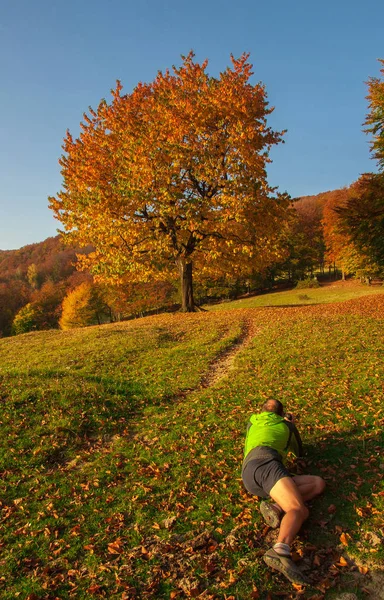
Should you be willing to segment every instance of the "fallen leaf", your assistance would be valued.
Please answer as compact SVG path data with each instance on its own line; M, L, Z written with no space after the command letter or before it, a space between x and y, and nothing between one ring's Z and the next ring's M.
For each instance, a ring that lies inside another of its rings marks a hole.
M366 575L369 571L368 567L364 566L359 566L358 569L361 574Z
M165 529L169 529L172 527L176 520L176 516L172 516L162 521L161 524Z
M342 533L340 537L340 539L341 543L345 546L348 546L349 544L350 536L348 534Z
M98 585L96 584L92 584L88 589L88 592L92 594L93 594L99 591L102 588Z
M236 576L235 576L233 571L229 571L229 575L230 575L229 579L229 583L231 584L236 582L237 579Z
M374 546L381 545L382 541L382 540L376 533L372 532L367 532L366 536L370 543Z

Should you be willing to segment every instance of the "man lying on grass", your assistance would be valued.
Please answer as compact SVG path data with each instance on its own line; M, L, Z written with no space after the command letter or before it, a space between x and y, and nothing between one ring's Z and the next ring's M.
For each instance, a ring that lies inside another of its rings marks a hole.
M261 413L252 415L248 424L245 446L245 456L242 468L242 479L247 490L250 494L265 498L270 496L275 503L261 502L260 510L267 524L274 528L280 527L277 543L265 553L264 560L268 566L282 573L292 582L298 584L308 583L307 579L291 558L290 545L309 513L305 503L323 492L326 484L321 477L308 475L291 476L283 464L289 451L297 457L302 455L302 445L300 436L293 422L293 417L289 415L285 416L283 405L279 400L268 400L262 407Z

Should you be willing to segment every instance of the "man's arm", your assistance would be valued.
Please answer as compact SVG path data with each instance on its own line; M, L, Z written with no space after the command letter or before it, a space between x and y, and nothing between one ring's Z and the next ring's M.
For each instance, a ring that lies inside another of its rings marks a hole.
M246 429L246 435L244 445L244 457L246 454L246 450L247 446L248 436L249 430L251 426L252 425L250 421L248 421Z
M299 458L303 455L303 450L302 441L299 433L295 425L291 419L285 418L285 422L288 427L290 431L290 437L288 447L289 450L292 451L295 456Z

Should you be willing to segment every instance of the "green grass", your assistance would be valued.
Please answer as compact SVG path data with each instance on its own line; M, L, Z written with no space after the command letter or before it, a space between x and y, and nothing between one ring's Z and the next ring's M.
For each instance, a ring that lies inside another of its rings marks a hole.
M384 294L384 287L375 285L371 286L364 285L357 282L344 282L340 281L333 284L324 285L319 288L300 289L296 289L259 295L230 302L228 301L212 305L206 305L205 309L212 311L244 308L243 309L251 308L277 306L300 306L329 303L341 302L362 297L380 294Z
M356 581L357 568L339 566L340 555L374 571L383 562L383 551L373 534L382 536L383 490L382 486L384 345L383 335L384 295L337 305L209 312L192 315L158 316L125 323L65 332L41 332L0 340L0 488L2 537L0 543L0 596L5 600L75 599L186 598L203 593L203 598L242 599L268 595L295 599L296 593L291 584L266 569L261 556L272 542L274 534L264 526L256 501L243 490L240 473L246 420L265 398L280 398L296 416L307 450L306 458L291 468L324 475L328 485L325 495L313 503L310 519L301 532L294 547L314 573L314 587L300 596L332 595L332 582L361 596L365 583ZM200 385L213 360L232 345L250 321L256 326L254 340L240 352L229 375L208 388ZM341 533L346 534L347 548L340 543Z

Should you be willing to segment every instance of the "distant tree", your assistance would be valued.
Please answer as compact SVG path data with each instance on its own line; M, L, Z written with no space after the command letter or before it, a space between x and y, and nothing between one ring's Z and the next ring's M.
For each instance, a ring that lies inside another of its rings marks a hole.
M12 328L12 333L16 335L32 331L36 329L36 321L37 315L35 310L31 303L29 303L21 308L15 316L13 321Z
M13 320L19 309L27 303L30 297L30 290L26 283L17 279L12 279L4 283L0 283L0 336L6 336L11 334Z
M39 288L44 282L50 279L56 282L61 282L69 278L76 270L74 265L76 261L76 254L91 251L89 247L82 249L68 246L64 246L63 242L60 236L48 238L42 242L25 246L17 250L4 251L0 251L0 281L9 281L12 279L17 279L28 282L33 289Z
M289 217L282 231L280 242L286 251L283 261L278 261L268 269L273 278L280 276L293 281L297 281L313 275L316 270L323 270L325 245L321 224L323 204L317 196L299 198L294 201L293 208L290 212Z
M62 314L59 322L60 328L65 330L80 327L84 327L89 325L100 324L106 320L105 318L108 313L108 308L100 297L96 286L89 281L82 283L77 287L69 292L64 299L62 305Z
M64 283L56 283L51 280L48 280L43 284L41 288L33 293L31 297L33 307L36 313L36 328L39 330L49 329L58 327L58 323L61 313L61 307L63 299L66 293L66 288Z
M75 270L66 280L65 283L67 287L67 292L77 287L81 284L85 282L93 282L92 276L88 273L84 271L79 271Z
M342 270L342 280L348 274L356 273L356 261L353 257L357 257L357 251L349 236L342 231L340 218L335 209L345 206L348 199L348 188L337 190L328 194L327 201L324 207L322 223L323 227L323 232L326 248L325 261L331 268L336 266Z
M303 278L308 274L313 275L314 271L323 270L325 251L325 245L323 233L322 222L324 206L326 202L327 192L316 196L300 198L294 205L297 216L296 226L293 227L294 235L296 232L296 239L294 239L295 253L300 256L302 261L306 260L308 265L302 275Z
M95 251L79 258L79 267L91 270L96 279L121 281L126 274L132 282L146 282L156 279L165 280L177 267L181 284L182 310L191 311L195 309L192 278L193 268L203 276L230 272L235 276L266 267L280 255L278 236L288 208L287 195L274 195L267 181L266 168L270 148L281 141L282 135L267 126L267 118L273 109L268 107L264 85L250 83L252 67L246 54L237 60L232 57L232 68L227 68L217 79L206 73L207 61L199 65L191 52L179 67L159 74L151 84L139 84L131 94L121 95L122 86L118 81L110 106L103 99L97 110L85 115L80 136L75 141L68 131L63 147L66 154L60 159L65 187L50 203L57 219L63 223L67 240L81 246L92 244Z
M384 174L369 174L362 175L356 183L351 186L348 199L344 206L334 208L339 217L341 231L349 237L361 254L367 256L370 262L376 263L379 267L384 267Z
M367 255L358 250L354 244L350 244L344 249L343 260L346 273L351 273L363 281L368 282L373 278L384 277L384 272L383 267L381 267Z
M366 128L366 132L373 134L373 140L371 145L371 149L374 157L377 158L380 168L384 171L384 79L380 79L375 77L370 77L367 84L369 92L367 98L369 102L369 111L365 122ZM381 73L384 77L384 60L382 59L378 61L382 64Z
M38 271L36 265L33 263L28 266L27 273L27 278L28 282L32 288L34 290L38 288L39 284L39 276Z

